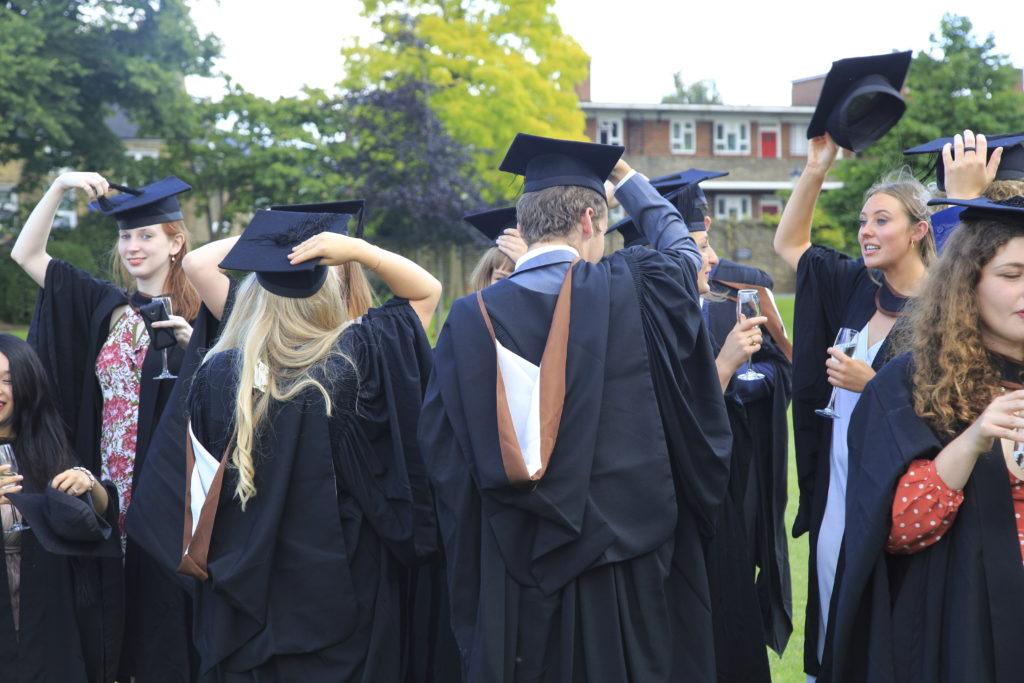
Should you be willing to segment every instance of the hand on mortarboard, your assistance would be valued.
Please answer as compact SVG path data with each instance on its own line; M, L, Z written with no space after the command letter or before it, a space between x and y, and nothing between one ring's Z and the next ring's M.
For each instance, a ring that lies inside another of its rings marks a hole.
M989 158L986 137L982 134L975 135L971 130L966 129L963 134L955 134L953 143L947 143L943 146L942 159L945 174L944 179L947 198L972 199L980 197L988 186L995 178L1004 148L997 148Z
M497 238L496 243L497 248L514 263L527 252L528 246L522 238L517 228L509 228L504 230L502 235Z
M316 259L318 264L327 266L340 265L352 261L365 260L370 245L364 240L333 232L327 231L315 235L294 247L289 256L290 263L294 265Z
M817 171L822 173L826 173L834 162L838 153L839 147L828 133L812 138L808 140L808 150L806 168Z
M91 172L72 172L63 173L54 181L53 185L63 191L76 189L84 191L90 200L103 196L109 191L109 183L104 177L97 173Z

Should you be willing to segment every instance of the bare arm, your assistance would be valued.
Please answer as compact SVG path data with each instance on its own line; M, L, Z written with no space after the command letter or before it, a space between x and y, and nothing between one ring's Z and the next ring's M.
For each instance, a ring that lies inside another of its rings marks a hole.
M182 261L182 267L188 279L196 289L207 308L218 320L222 319L230 287L230 278L219 269L219 264L239 239L238 235L209 243L186 254Z
M774 248L777 254L795 270L801 257L811 245L811 229L814 209L828 171L839 149L829 136L826 134L809 140L808 161L784 210L774 238Z
M52 257L47 253L46 248L53 221L64 193L70 189L82 189L92 199L105 194L109 188L106 179L95 173L70 172L61 175L54 181L34 208L18 236L11 253L12 258L40 287L44 286L47 267Z
M291 263L296 264L316 258L323 265L338 265L351 261L357 261L377 274L396 296L407 299L419 317L424 328L428 327L441 297L442 287L440 282L419 265L400 255L383 249L364 240L334 233L323 232L297 246L289 256Z

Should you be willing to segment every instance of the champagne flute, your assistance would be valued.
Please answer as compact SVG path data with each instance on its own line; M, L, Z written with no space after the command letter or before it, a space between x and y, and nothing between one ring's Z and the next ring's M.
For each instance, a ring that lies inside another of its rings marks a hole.
M848 356L852 356L856 349L859 335L859 331L848 328L840 328L835 339L833 346ZM838 387L833 387L829 402L825 408L815 410L816 415L833 420L841 416L835 412L835 404Z
M740 289L737 295L737 321L739 322L746 318L756 317L760 315L759 300L759 295L756 289ZM763 379L764 375L754 370L752 356L748 358L747 367L745 371L737 375L738 379L748 381Z
M0 447L0 466L5 465L10 465L10 474L15 475L20 473L17 461L15 457L13 446L9 444L2 444ZM30 527L16 519L8 530L10 532L27 531Z
M168 348L162 349L162 361L163 365L161 373L153 378L157 380L170 379L177 379L177 376L171 373L168 368ZM173 314L172 309L172 303L170 297L153 297L152 301L163 305L168 318Z

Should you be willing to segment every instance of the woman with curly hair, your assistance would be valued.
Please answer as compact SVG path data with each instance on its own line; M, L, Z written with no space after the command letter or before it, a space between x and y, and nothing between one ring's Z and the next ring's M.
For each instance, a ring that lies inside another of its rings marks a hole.
M929 221L927 190L910 175L898 171L867 190L860 216L858 236L861 258L853 259L833 249L811 244L811 226L815 203L838 149L828 134L809 140L808 163L783 213L774 241L775 251L797 271L793 359L793 425L800 493L799 507L793 529L794 536L810 532L809 574L804 665L806 673L816 675L825 655L831 595L840 565L840 551L845 521L848 421L865 385L891 355L887 338L909 297L915 295L923 283L935 249ZM831 346L840 327L859 331L857 348L850 356ZM835 419L826 419L815 413L829 402L831 392L835 391Z
M1020 643L1024 641L1024 459L1019 442L1024 441L1024 270L1024 196L1006 200L943 200L965 206L961 226L950 238L926 285L912 304L899 346L908 350L889 363L866 388L850 428L846 563L836 602L831 681L1020 681Z

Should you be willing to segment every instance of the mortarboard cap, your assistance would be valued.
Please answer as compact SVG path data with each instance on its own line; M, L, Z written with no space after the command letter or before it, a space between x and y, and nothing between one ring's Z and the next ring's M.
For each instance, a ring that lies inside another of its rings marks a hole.
M48 552L59 555L89 557L121 557L120 539L107 522L95 512L90 497L86 494L76 497L48 486L44 493L14 493L6 495L18 509L38 541Z
M258 210L238 241L219 266L224 269L256 272L259 284L265 289L277 295L289 298L305 298L313 295L322 287L327 275L327 268L313 260L294 265L289 262L288 255L296 245L322 232L347 233L347 225L353 216L349 213L313 212L308 213L289 210Z
M969 221L986 218L1024 224L1024 196L1015 196L1004 200L993 200L983 197L972 199L937 198L928 201L928 205L950 205L964 207L960 215L961 221Z
M912 52L906 51L879 55L851 58L835 61L826 77L818 102L807 131L808 139L822 135L827 131L839 146L859 153L879 139L899 121L906 109L906 104L900 94L911 60Z
M649 244L649 242L636 225L632 218L627 216L608 228L607 233L611 233L617 230L622 235L624 242L624 247L641 246Z
M171 176L136 189L111 183L111 187L120 190L120 194L110 197L101 197L89 205L90 210L96 210L115 219L119 230L126 230L175 221L183 220L183 216L177 195L192 189L190 185L176 177Z
M271 205L270 210L306 213L322 213L347 214L356 218L356 227L352 230L346 230L345 234L350 234L358 238L363 238L364 232L365 200L359 199L345 201L279 205Z
M548 138L520 133L513 140L498 170L525 176L524 192L533 192L556 186L578 186L591 189L605 196L604 182L625 150L620 146Z
M493 241L506 229L517 227L517 215L515 206L482 211L465 215L463 219L482 233L488 240Z
M692 168L687 170L676 173L659 176L650 180L651 184L664 195L683 186L702 182L706 180L727 176L729 172L719 171L712 171Z
M997 180L1024 180L1024 132L1018 133L986 136L989 157L999 147L1003 147L1003 154L995 178ZM910 155L925 154L935 154L937 159L936 164L936 180L937 188L941 191L945 191L945 171L942 156L942 151L945 144L954 142L952 137L944 137L904 150L904 154Z

